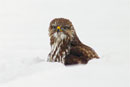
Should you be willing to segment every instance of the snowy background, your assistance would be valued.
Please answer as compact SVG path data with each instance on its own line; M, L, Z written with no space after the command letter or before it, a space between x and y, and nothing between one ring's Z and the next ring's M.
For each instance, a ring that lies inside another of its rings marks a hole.
M129 87L130 80L129 79L130 68L129 65L129 52L130 54L129 45L129 25L130 19L129 15L130 9L128 8L129 4L128 5L128 0L0 0L0 87L61 87ZM47 56L50 51L48 32L49 23L52 19L58 17L62 17L70 19L73 23L79 37L82 42L94 48L101 58L92 60L86 65L81 65L66 67L64 65L57 63L49 63L45 62Z

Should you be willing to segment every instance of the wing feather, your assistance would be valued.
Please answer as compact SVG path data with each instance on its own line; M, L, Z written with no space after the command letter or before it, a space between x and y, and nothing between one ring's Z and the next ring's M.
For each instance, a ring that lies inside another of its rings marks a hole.
M90 59L95 58L99 58L97 54L91 47L85 45L81 45L79 46L75 46L71 48L71 50L70 54L77 55L75 56L79 56L82 57L80 56Z

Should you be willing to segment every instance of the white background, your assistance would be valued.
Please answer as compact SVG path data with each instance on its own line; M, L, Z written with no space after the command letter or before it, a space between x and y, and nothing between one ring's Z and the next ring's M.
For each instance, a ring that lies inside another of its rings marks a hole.
M50 87L54 86L63 87L73 87L71 86L80 87L128 87L129 82L129 52L129 22L130 20L129 15L130 9L128 8L129 4L128 5L128 0L0 0L0 87ZM73 24L80 39L83 43L88 45L95 49L101 58L98 60L95 59L90 61L87 65L82 66L78 66L64 67L64 65L56 63L46 63L45 61L50 50L48 31L49 23L52 19L61 17L67 18L71 20Z

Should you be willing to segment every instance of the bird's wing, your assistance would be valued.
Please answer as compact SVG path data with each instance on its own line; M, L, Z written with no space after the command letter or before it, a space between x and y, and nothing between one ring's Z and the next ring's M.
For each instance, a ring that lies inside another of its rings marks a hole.
M76 56L82 57L90 59L95 58L99 58L97 54L91 47L84 45L79 45L81 46L76 46L72 47L70 53Z
M78 64L84 64L89 63L87 62L93 58L99 58L95 51L91 48L87 46L83 45L81 46L75 46L71 47L70 54L66 56L65 61L65 65L69 65Z

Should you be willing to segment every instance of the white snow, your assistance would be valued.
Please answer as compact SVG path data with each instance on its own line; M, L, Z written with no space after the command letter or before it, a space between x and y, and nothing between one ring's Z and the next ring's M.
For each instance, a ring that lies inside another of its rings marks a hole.
M129 52L130 54L129 47L129 22L130 18L129 15L128 0L0 0L0 87L61 87L129 87L129 81L130 83L129 76L130 71L129 68ZM87 65L83 65L69 66L67 67L59 63L50 63L46 61L48 54L51 50L49 43L49 39L48 32L49 23L52 19L59 17L63 17L67 18L71 20L81 41L86 44L95 49L99 55L101 59L95 59L90 61Z

